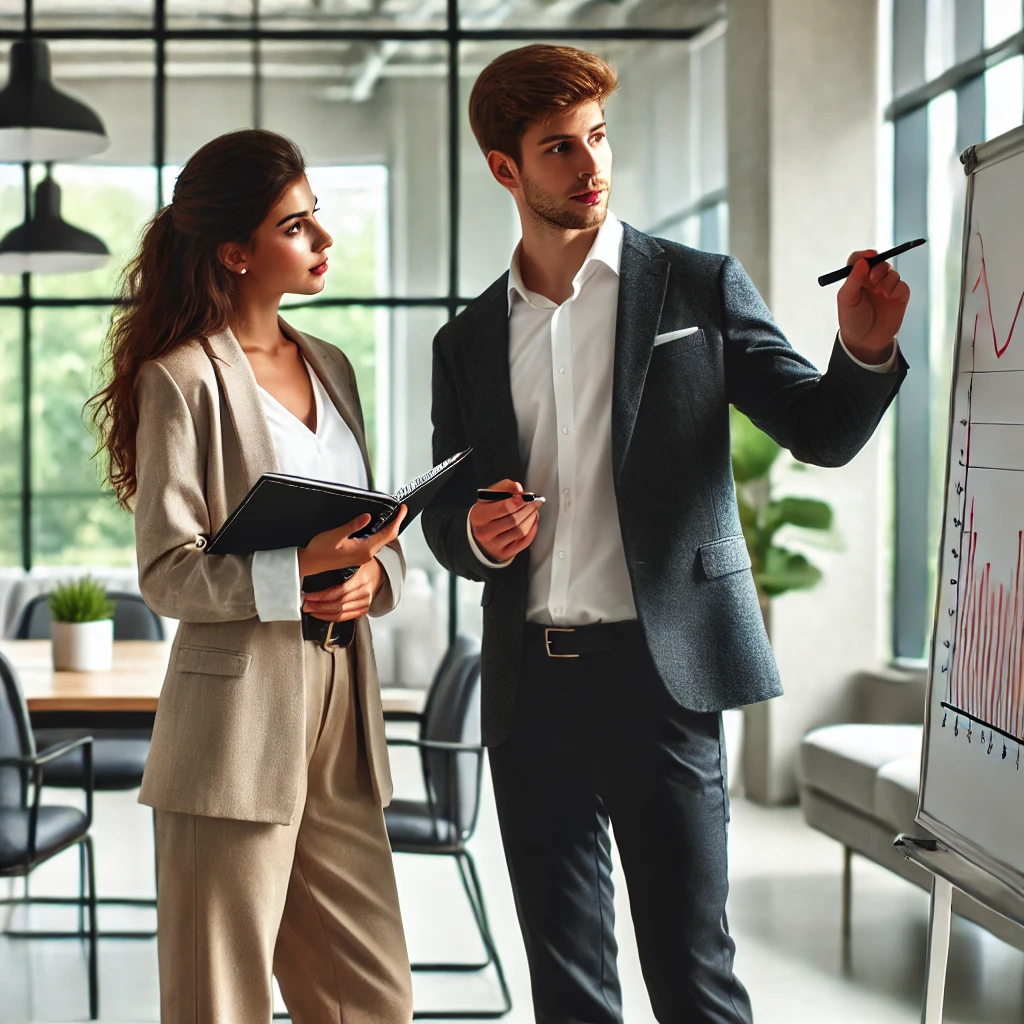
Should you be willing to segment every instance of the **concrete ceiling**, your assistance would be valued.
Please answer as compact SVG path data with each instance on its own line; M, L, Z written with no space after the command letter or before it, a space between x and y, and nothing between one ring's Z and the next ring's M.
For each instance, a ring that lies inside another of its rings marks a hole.
M693 27L705 24L724 13L725 0L461 0L460 5L466 24L485 22L494 27L503 24L526 26L616 25ZM446 16L446 0L259 0L260 19L277 27L358 26L409 28L426 25L441 26ZM40 28L60 26L143 26L152 20L153 0L35 0L35 21ZM167 0L168 22L176 27L191 23L207 27L248 25L254 8L253 0ZM22 0L0 0L0 22L20 21L24 7Z
M294 42L267 40L260 44L261 74L268 80L307 79L322 82L322 98L334 101L362 102L370 98L381 79L395 77L438 77L447 73L445 42L350 41ZM696 29L725 19L725 0L460 0L465 28L678 28ZM258 0L262 20L273 27L308 27L441 28L446 19L446 0ZM153 43L149 41L62 40L51 43L55 75L62 80L113 78L150 78L153 72ZM241 78L253 74L253 47L248 41L170 41L166 44L167 73L170 78ZM36 19L42 32L47 27L145 26L151 16L152 0L103 0L102 4L83 0L35 0ZM168 21L172 26L237 27L249 25L253 0L167 0ZM459 48L464 74L474 74L504 46L497 42L466 43ZM21 14L21 0L0 0L0 25ZM622 48L602 43L602 53ZM0 76L7 73L0 62Z

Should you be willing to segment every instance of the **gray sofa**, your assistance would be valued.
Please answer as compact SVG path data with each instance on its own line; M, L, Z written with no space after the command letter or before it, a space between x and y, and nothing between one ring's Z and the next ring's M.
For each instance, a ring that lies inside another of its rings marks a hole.
M917 808L922 726L901 724L841 724L816 729L806 735L801 744L798 773L802 810L807 823L843 844L844 856L842 921L844 934L849 935L852 910L852 857L855 853L866 857L928 891L932 877L891 845L897 833L929 834L914 821ZM1024 951L1024 928L989 910L959 891L953 893L953 911Z

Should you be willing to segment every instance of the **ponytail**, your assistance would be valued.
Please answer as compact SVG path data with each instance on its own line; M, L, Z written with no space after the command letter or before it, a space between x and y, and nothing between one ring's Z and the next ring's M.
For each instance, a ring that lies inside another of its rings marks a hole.
M137 375L144 362L159 358L184 341L211 336L225 329L230 322L236 281L216 256L219 245L229 241L247 242L286 188L304 173L304 161L298 148L288 139L264 130L241 130L214 139L191 157L177 180L172 203L159 211L146 227L138 253L126 267L121 280L121 304L115 311L108 334L103 368L107 383L87 404L103 450L108 454L107 478L121 506L127 510L136 491Z

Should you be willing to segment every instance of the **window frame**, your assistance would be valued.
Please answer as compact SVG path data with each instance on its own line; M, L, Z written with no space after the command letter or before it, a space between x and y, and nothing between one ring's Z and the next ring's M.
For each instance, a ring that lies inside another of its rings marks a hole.
M326 42L438 41L447 45L447 146L449 262L446 294L412 296L328 297L301 304L304 308L354 306L389 309L432 307L446 311L449 320L474 298L460 295L460 127L459 52L461 43L473 41L525 42L542 41L691 41L723 22L717 13L706 24L684 27L557 28L540 26L475 29L462 25L459 0L447 0L445 28L268 28L260 22L259 0L252 0L249 25L212 28L168 28L167 0L152 0L153 19L150 28L66 28L34 26L32 0L24 0L24 24L21 30L0 30L0 40L7 42L36 38L44 40L111 41L142 40L154 43L152 167L156 170L155 212L165 204L163 168L166 164L166 45L178 41L248 41L253 49L253 92L252 127L261 125L263 97L260 52L263 41ZM22 275L20 295L0 298L0 306L21 309L21 531L21 566L28 572L33 564L32 413L32 310L60 306L115 306L121 300L111 296L45 298L33 294L32 275ZM448 601L450 641L458 631L457 577L450 573ZM31 165L24 164L25 214L29 216ZM698 203L692 213L701 214L715 203ZM709 221L701 233L716 236Z
M925 74L929 0L893 0L891 5L892 77L894 94L882 115L894 128L893 193L893 227L896 240L928 236L928 105L938 97L952 91L957 96L957 146L959 153L985 139L985 71L1024 53L1024 29L986 48L984 44L984 0L938 0L938 6L952 5L953 65L929 80ZM892 658L895 664L916 667L926 664L934 598L929 580L935 554L929 543L930 442L932 433L930 335L931 285L928 258L920 250L901 258L900 272L915 295L900 333L900 347L913 369L895 402L894 489L895 504L891 615Z

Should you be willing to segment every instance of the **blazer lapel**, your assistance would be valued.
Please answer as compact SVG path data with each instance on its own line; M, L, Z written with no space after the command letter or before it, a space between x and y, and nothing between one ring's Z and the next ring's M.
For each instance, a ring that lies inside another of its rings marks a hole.
M469 419L477 436L486 443L491 454L490 467L493 473L522 481L524 471L519 451L518 432L511 390L509 356L508 273L490 288L492 294L486 297L477 316L466 328L474 335L461 346L467 364L465 378L469 383L469 395L460 395L461 400L470 399L472 412ZM478 457L477 466L482 466Z
M251 488L263 473L277 472L277 458L254 375L248 360L230 329L226 328L223 332L209 337L204 345L220 382L225 401L238 441L238 448L247 485Z
M669 266L667 260L658 258L663 252L654 240L625 224L620 266L618 307L616 322L612 404L612 453L614 478L619 479L632 436L660 319L667 286Z

